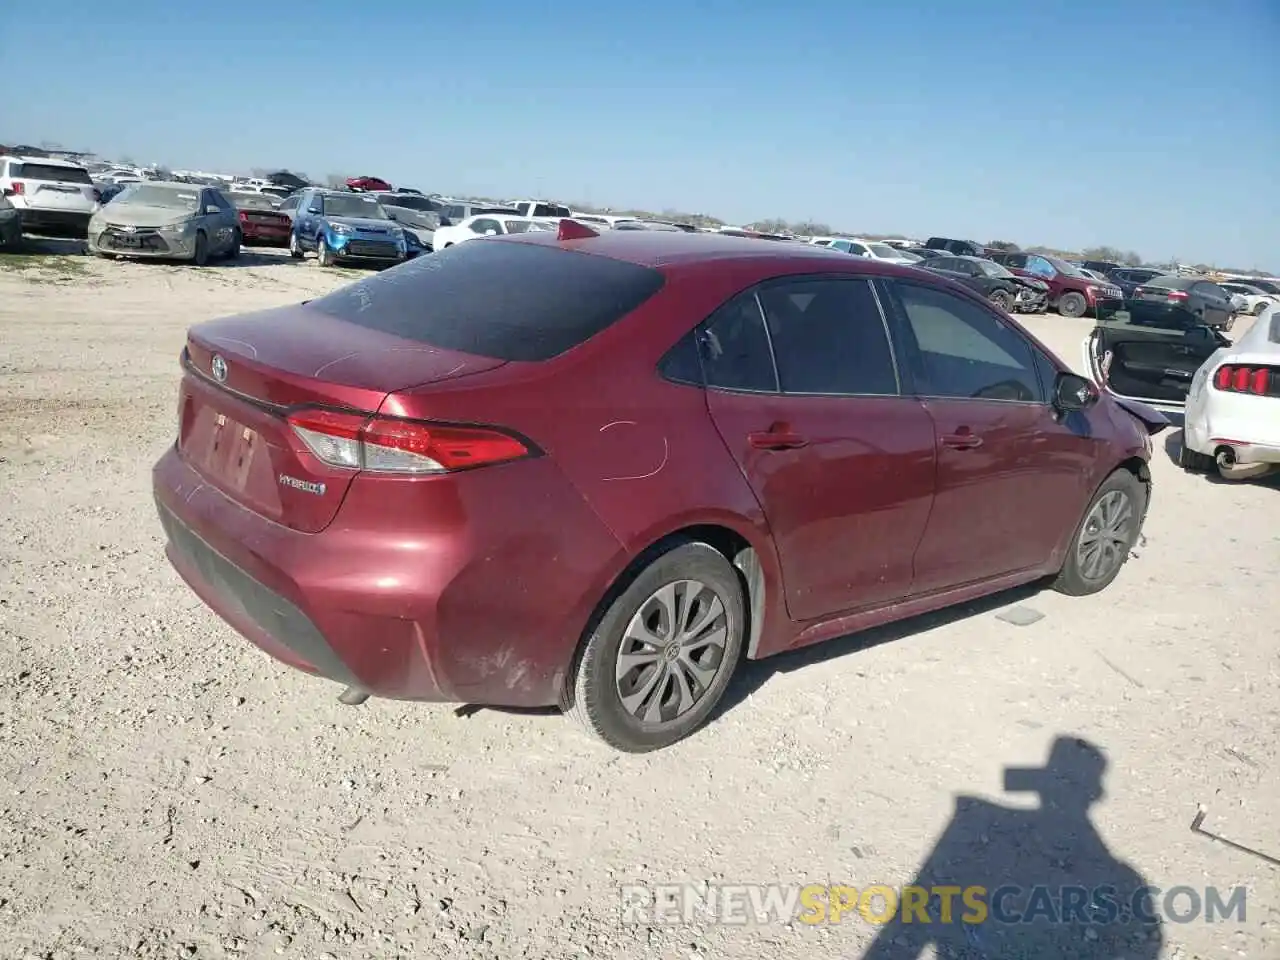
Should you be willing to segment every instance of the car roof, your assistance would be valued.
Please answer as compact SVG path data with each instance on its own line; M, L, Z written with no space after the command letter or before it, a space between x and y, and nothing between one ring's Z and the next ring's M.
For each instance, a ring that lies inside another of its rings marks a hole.
M23 163L29 163L76 168L84 168L85 164L60 158L10 154L0 154L7 159Z
M764 270L780 273L822 271L868 274L922 275L916 268L853 257L818 245L799 243L787 243L715 233L695 233L646 230L628 231L611 230L587 239L560 241L557 234L551 231L515 235L504 242L523 242L562 246L567 249L608 257L654 268L672 269L690 267L709 262L757 263Z

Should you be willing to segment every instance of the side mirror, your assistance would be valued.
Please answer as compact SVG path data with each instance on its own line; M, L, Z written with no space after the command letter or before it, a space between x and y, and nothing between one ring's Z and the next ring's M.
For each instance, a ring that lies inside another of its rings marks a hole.
M1089 380L1073 373L1060 373L1055 383L1053 405L1060 411L1065 413L1084 410L1098 402L1100 395L1097 386Z
M317 206L311 206L307 208L307 213L317 215L321 214L321 209Z
M498 235L499 231L493 228L489 228L484 231L484 236L491 236Z
M221 208L215 204L206 205L204 212L209 215L216 215L222 212Z

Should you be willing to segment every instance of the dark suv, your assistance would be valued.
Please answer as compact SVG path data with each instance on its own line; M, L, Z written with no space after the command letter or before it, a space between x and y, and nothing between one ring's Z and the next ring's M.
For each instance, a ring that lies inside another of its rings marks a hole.
M968 240L960 240L941 237L930 237L926 243L926 248L931 249L945 251L954 255L961 256L986 257L986 249L984 245Z
M989 258L1005 266L1014 274L1039 278L1049 284L1049 305L1065 317L1078 318L1095 311L1099 300L1124 298L1121 289L1113 284L1104 285L1080 272L1078 268L1058 258L1041 254L1020 252L991 253Z
M1136 288L1160 276L1165 275L1166 271L1142 267L1126 267L1111 271L1107 274L1108 278L1120 288L1125 298L1131 297Z

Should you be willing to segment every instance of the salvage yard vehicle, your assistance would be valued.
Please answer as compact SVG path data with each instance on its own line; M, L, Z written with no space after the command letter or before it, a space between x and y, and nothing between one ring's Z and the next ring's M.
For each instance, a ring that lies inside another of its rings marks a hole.
M108 258L125 257L187 260L200 267L217 257L236 258L240 252L241 234L238 210L219 189L174 182L148 181L131 184L90 219L88 234L89 253Z
M1257 316L1270 306L1280 305L1280 294L1269 293L1262 287L1245 282L1229 281L1218 284L1227 294L1243 298L1243 312Z
M1145 283L1163 274L1162 270L1152 268L1132 267L1127 267L1110 272L1107 276L1111 283L1120 289L1123 297L1127 298L1132 294L1133 290Z
M371 194L389 216L403 228L407 236L413 233L420 245L430 250L434 243L434 232L440 225L440 213L448 204L443 200L405 191L401 189L394 192Z
M919 264L922 268L935 271L972 289L1006 312L1038 312L1044 309L1047 302L1046 286L1030 278L1020 278L1004 267L987 259L975 257L948 256L930 259Z
M99 203L99 194L86 168L80 164L54 158L0 155L0 193L19 213L24 231L81 238L85 236L91 218Z
M433 248L439 251L473 239L534 231L556 230L557 226L554 222L516 215L480 214L466 219L455 225L439 227L434 234ZM636 229L649 230L653 228L642 225ZM625 224L615 229L625 229Z
M1271 307L1233 344L1222 345L1198 370L1187 398L1180 462L1188 470L1216 470L1224 479L1252 479L1280 471L1280 308Z
M1197 371L1216 353L1232 343L1218 328L1208 325L1184 306L1144 300L1108 300L1101 302L1096 326L1082 343L1084 367L1097 384L1116 397L1141 402L1165 412L1183 411Z
M1040 254L1017 252L992 252L988 258L1005 266L1017 275L1035 277L1044 281L1048 286L1048 304L1067 318L1080 318L1094 311L1100 300L1121 298L1123 294L1119 287L1110 282L1102 283L1083 274L1073 265L1058 258Z
M237 209L242 240L244 245L275 246L288 246L291 230L291 221L289 217L275 209L275 205L271 197L260 192L233 192L227 195Z
M153 489L171 563L199 597L241 634L286 665L345 684L344 703L385 698L568 709L594 735L620 751L649 751L678 741L710 718L739 664L1048 577L1066 595L1096 594L1116 579L1140 533L1149 501L1151 436L1168 424L1154 409L1104 395L983 297L922 270L790 244L707 234L606 230L564 219L556 229L461 244L306 302L191 326L183 354L176 441L153 468Z
M14 250L21 245L23 235L22 231L21 214L6 197L0 196L0 250Z
M408 250L404 232L373 197L362 194L313 188L307 188L298 194L289 241L290 255L299 260L309 251L315 251L319 264L323 267L352 262L371 262L382 266L404 261Z
M1196 317L1198 323L1229 331L1234 323L1236 310L1229 294L1216 284L1198 277L1169 275L1154 278L1135 288L1129 298L1130 303L1142 302L1142 316L1149 316L1163 309L1175 314L1187 312Z

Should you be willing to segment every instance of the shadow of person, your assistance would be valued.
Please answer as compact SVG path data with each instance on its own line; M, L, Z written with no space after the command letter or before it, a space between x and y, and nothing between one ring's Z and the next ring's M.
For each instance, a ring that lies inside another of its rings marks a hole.
M1089 820L1089 807L1102 798L1106 758L1094 744L1074 738L1058 737L1044 769L1005 769L1005 791L1040 794L1038 809L1013 809L976 797L958 796L954 815L912 882L919 909L911 912L912 888L905 888L890 921L882 925L862 960L913 960L931 946L938 957L965 960L1141 960L1160 956L1164 934L1142 875L1113 856ZM878 901L870 906L872 916L890 911Z

